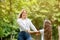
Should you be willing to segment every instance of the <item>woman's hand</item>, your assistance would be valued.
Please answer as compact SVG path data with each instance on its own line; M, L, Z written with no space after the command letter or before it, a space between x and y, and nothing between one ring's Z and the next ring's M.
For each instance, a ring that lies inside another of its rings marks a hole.
M35 31L37 32L27 30L28 33L32 34L36 34L36 36L40 35L40 32L39 31Z
M28 30L26 31L31 34L35 34L36 32Z
M28 33L33 34L39 35L41 33L39 31L33 32L35 31L28 31Z
M40 35L40 32L38 30L36 33L36 36Z
M26 32L30 33L31 34L35 32L33 31L27 30Z

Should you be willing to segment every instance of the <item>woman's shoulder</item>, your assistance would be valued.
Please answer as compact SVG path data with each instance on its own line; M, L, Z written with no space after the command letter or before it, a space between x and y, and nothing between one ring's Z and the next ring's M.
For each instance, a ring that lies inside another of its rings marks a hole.
M27 18L28 21L31 21L31 19Z
M20 18L18 18L17 21L22 21L22 19ZM26 18L27 21L32 21L28 18Z
M17 22L22 20L20 19L22 18L19 18L18 17Z

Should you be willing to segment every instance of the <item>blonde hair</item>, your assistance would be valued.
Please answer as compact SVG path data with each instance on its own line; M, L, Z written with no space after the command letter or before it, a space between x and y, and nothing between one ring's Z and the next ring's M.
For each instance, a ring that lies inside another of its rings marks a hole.
M25 13L23 12L27 10L23 9L22 9L18 16L18 18L22 18L22 14Z

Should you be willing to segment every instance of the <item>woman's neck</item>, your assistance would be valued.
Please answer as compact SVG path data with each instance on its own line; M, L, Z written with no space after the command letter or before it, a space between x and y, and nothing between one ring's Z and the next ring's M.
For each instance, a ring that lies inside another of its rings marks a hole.
M22 18L24 20L27 18Z

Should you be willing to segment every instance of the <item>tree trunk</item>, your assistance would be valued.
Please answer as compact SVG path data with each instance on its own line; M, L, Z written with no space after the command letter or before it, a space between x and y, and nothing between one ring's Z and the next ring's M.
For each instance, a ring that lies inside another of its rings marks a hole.
M60 40L60 26L59 24L58 28L59 40Z
M12 40L13 38L12 37L12 33L10 39Z
M2 36L1 39L2 40Z

